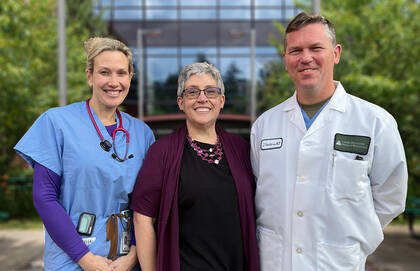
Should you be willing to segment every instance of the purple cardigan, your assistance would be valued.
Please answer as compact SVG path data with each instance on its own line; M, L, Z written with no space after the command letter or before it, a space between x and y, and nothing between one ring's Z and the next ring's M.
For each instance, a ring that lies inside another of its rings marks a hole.
M147 216L156 218L155 230L157 227L157 271L180 271L179 250L179 236L178 203L177 196L181 162L187 133L186 126L165 137L155 142L148 151L141 169L134 189L131 206L132 210ZM249 158L249 143L240 137L226 132L217 128L217 132L220 138L226 158L233 176L237 192L240 219L245 262L247 271L259 271L259 262L257 246L254 201L255 185Z

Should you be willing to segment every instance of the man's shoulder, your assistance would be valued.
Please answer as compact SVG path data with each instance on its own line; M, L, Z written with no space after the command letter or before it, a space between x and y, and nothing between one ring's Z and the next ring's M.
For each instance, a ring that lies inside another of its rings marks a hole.
M377 117L375 118L394 120L394 117L385 109L378 105L368 101L356 96L347 93L348 101L348 105L349 105L351 109L353 109L357 108L358 110L362 110L366 116Z

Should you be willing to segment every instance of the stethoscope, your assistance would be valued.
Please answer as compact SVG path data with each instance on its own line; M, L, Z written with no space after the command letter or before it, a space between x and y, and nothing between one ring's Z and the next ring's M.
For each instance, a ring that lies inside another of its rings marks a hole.
M120 112L117 107L116 111L119 121L119 127L115 129L114 130L112 134L112 144L107 140L105 140L100 131L92 114L89 104L90 99L86 100L86 106L91 120L97 132L101 139L100 145L103 150L107 152L109 152L112 146L113 150L112 157L116 160L120 162L123 162L134 157L134 156L135 155L131 154L127 157L128 152L129 140L129 135L128 131L123 128L122 117ZM115 138L118 131L125 133L126 137L126 149L125 153L124 158L121 158L118 154L116 150Z

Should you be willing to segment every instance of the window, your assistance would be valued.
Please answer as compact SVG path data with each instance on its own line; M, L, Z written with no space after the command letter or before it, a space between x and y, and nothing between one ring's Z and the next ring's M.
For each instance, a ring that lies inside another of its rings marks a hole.
M216 4L216 0L181 0L181 6L215 6Z
M243 8L227 9L223 9L223 7L220 11L220 18L223 19L229 20L236 19L244 20L245 19L250 19L251 17L251 12L249 8Z
M251 2L251 0L233 0L225 1L221 0L220 3L221 6L250 6Z
M175 9L147 9L146 12L146 18L152 20L173 20L177 18L177 14Z
M117 7L125 6L138 7L138 8L141 7L142 3L142 1L136 0L120 0L116 1L114 0L114 6Z
M282 14L282 9L280 8L272 8L270 9L257 9L255 12L255 17L256 19L265 20L277 20L284 19Z
M182 9L181 12L181 19L188 19L209 20L215 20L217 15L216 14L216 9Z
M182 68L186 66L187 65L197 62L201 62L205 61L216 66L217 69L217 61L216 57L212 57L206 56L205 55L201 56L197 55L199 56L191 57L183 57L181 63ZM204 59L202 58L200 57L204 57Z
M195 55L202 54L206 55L211 54L216 54L216 47L182 47L181 50L181 54L184 55Z
M114 9L114 19L123 21L124 20L140 20L142 16L141 16L142 14L141 9Z
M177 4L177 0L146 0L146 6L176 6ZM136 1L140 1L142 0L138 0Z
M255 5L258 6L281 6L283 1L285 0L283 0L255 0ZM292 1L293 3L293 0L286 0L287 1Z

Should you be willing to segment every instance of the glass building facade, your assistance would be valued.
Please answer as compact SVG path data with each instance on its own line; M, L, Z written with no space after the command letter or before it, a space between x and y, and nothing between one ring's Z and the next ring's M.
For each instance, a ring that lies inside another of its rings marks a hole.
M221 71L226 89L226 104L223 113L250 114L250 88L252 66L258 81L261 70L267 62L280 59L275 49L269 45L269 35L279 38L277 31L273 25L273 21L286 23L299 12L291 0L98 0L94 6L95 12L103 12L103 18L108 21L110 34L126 43L133 51L135 55L135 63L137 72L137 56L140 47L142 55L142 66L144 98L144 115L159 115L179 112L176 103L177 76L179 72L185 65L198 61L206 61L215 65ZM138 115L138 80L136 71L129 96L123 104L132 115ZM251 29L255 29L255 41L251 40ZM252 48L256 54L252 57Z

